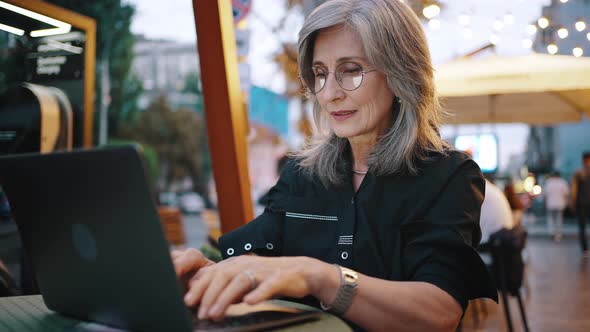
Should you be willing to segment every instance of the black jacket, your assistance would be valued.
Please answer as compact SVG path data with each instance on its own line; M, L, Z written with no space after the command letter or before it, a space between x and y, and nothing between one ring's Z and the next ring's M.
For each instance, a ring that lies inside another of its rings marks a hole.
M421 162L419 175L401 175L373 176L369 170L356 194L351 183L343 188L327 189L316 179L305 176L294 160L285 167L278 182L270 191L265 212L246 225L221 237L220 246L224 258L251 252L267 256L308 256L347 267L372 277L398 281L421 281L433 284L446 291L458 301L465 311L468 299L483 297L497 299L497 293L484 264L475 249L481 238L479 225L480 209L483 201L485 183L477 164L462 153L450 150L448 156L434 154L430 162Z

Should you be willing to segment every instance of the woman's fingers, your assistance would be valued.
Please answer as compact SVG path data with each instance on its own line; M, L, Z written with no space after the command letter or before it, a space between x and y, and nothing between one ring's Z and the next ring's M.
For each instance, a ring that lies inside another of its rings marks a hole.
M260 302L271 298L279 293L282 287L283 280L281 280L280 273L273 273L273 274L261 282L260 285L244 297L244 301L250 304L256 304Z
M222 319L228 307L242 298L242 296L252 289L252 286L255 286L251 278L255 278L254 273L250 278L247 273L243 272L237 274L221 292L213 305L208 312L208 316L214 319Z
M250 304L255 304L272 298L278 295L299 298L306 296L310 293L309 286L303 277L294 271L282 271L280 270L275 272L270 276L261 282L261 284L254 290L244 297L244 301Z
M172 249L171 254L173 260L182 255L184 252L180 250L173 250Z
M199 305L198 315L200 319L210 318L219 319L223 317L229 305L236 302L243 301L253 304L269 299L277 295L282 295L296 297L302 297L310 293L308 283L302 274L289 258L278 259L255 257L238 257L215 264L209 263L197 250L193 252L185 252L181 255L177 255L175 259L175 265L180 273L191 270L195 272L188 284L189 288L184 299L187 306L192 307Z
M203 294L209 285L212 279L213 275L212 273L203 273L198 277L194 277L189 283L189 288L185 295L184 299L185 303L188 307L193 307L199 303ZM202 269L202 271L206 269Z
M192 271L196 271L205 266L209 265L210 261L199 251L191 248L183 252L178 253L173 252L172 254L174 267L176 272L177 276L182 276L187 273Z
M207 282L204 292L201 297L200 300L198 316L201 319L208 318L208 314L210 309L219 295L228 284L234 278L234 274L228 271L216 271L213 273L207 273L208 275L212 275L212 277L204 281L205 278L197 279L197 284ZM199 284L198 287L202 287Z

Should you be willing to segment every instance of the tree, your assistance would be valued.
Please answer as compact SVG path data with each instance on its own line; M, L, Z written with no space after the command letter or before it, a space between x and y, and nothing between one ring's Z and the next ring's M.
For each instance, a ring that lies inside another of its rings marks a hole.
M198 192L205 200L206 204L210 206L208 199L208 181L209 177L206 170L206 154L204 150L206 143L206 134L204 122L201 114L188 109L172 110L165 97L161 96L152 103L145 112L140 113L134 123L121 128L121 133L125 138L134 140L151 147L157 152L159 159L160 178L164 178L164 185L157 189L167 192L173 181L181 180L187 177L191 178L193 185L193 191Z
M199 72L191 72L186 75L185 79L183 92L190 93L197 95L197 100L196 111L202 113L204 108L203 101L202 84L200 74Z
M129 29L135 10L133 6L120 0L104 0L98 1L76 0L46 0L49 2L95 19L97 24L96 61L97 82L96 87L96 95L97 109L100 110L101 106L106 107L108 116L108 135L119 136L119 129L122 122L131 120L138 110L137 100L143 88L140 81L131 75L130 71L133 58L133 51L134 37ZM101 90L105 87L109 89L106 94ZM108 67L108 72L102 69Z

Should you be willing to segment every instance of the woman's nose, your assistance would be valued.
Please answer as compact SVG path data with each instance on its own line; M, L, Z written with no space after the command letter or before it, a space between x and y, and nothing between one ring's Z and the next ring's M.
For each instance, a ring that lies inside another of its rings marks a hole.
M320 92L321 96L326 102L330 102L330 101L344 98L345 94L344 91L338 83L334 74L330 73L327 77L324 87Z

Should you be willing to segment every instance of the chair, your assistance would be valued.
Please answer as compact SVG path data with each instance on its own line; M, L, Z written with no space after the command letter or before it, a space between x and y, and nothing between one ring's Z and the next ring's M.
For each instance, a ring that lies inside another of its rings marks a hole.
M523 226L517 226L511 229L504 228L490 236L489 245L488 249L491 254L492 258L491 272L502 299L508 331L513 332L513 326L509 308L508 295L512 295L517 299L523 324L524 330L528 332L529 328L520 292L523 281L524 265L521 254L526 244L527 233Z
M174 207L158 206L158 212L164 231L167 240L169 244L175 246L180 249L183 248L186 242L182 221L182 214L180 209Z

